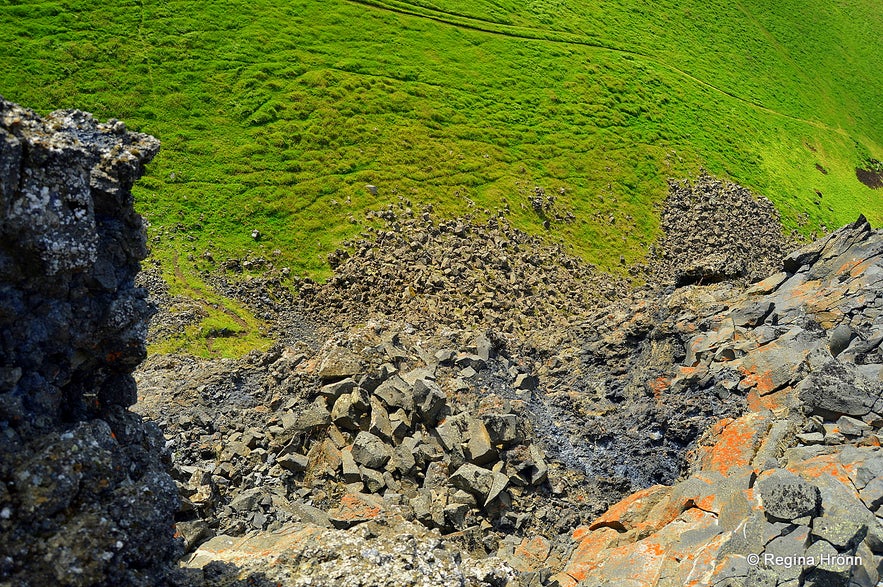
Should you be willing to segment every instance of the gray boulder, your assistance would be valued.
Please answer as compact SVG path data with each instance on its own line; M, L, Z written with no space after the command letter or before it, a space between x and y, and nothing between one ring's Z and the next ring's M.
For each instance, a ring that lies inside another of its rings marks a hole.
M806 516L813 516L818 513L821 502L821 494L819 488L810 484L799 477L783 469L776 469L772 473L759 478L755 486L755 490L761 498L766 514L771 518L785 521L789 521Z

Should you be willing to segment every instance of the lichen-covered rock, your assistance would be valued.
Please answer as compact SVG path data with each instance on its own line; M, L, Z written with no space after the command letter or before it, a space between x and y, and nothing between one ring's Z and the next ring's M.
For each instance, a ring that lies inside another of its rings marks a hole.
M666 386L680 386L684 393L721 392L745 395L747 414L719 421L702 436L692 454L690 475L670 488L654 487L622 500L592 524L573 533L578 546L564 571L555 576L561 586L588 585L877 585L883 556L883 526L880 522L883 469L880 428L883 424L883 383L877 376L882 366L880 318L883 313L883 231L874 231L861 216L856 222L787 258L784 271L705 308L706 315L696 330L683 320L677 327L686 335L687 345L666 376Z
M144 336L151 308L133 281L146 250L142 221L133 208L131 186L160 147L153 137L127 132L121 121L98 124L88 113L61 110L44 118L0 98L0 583L18 585L156 585L178 549L173 537L172 516L178 505L177 490L161 459L164 441L158 429L125 409L137 400L131 371L145 357Z

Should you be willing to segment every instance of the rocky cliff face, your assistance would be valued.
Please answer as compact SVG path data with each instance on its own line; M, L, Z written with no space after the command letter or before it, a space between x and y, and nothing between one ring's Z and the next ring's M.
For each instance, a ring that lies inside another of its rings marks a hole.
M157 584L164 565L176 554L171 517L177 506L176 490L161 461L163 440L157 429L126 409L137 400L131 371L145 356L144 335L151 308L132 281L147 250L140 217L134 211L130 188L160 147L154 137L128 132L121 121L98 124L90 115L77 111L60 111L43 118L0 98L0 583L16 585Z
M883 557L883 455L880 430L883 420L883 231L875 231L862 219L786 257L781 271L745 290L711 300L699 322L682 315L671 324L688 342L664 374L644 382L648 393L661 397L674 387L681 394L710 397L737 395L745 398L746 410L740 417L722 419L711 427L692 451L690 475L673 485L653 485L633 494L572 535L578 546L568 565L555 578L560 585L701 585L876 586ZM637 368L648 364L638 357Z
M138 371L141 411L160 424L167 437L127 409L136 399L133 370L144 357L144 323L151 310L133 281L146 248L129 189L159 147L155 140L73 110L40 117L0 100L0 585L505 585L574 587L578 585L874 586L883 563L883 235L862 219L778 261L784 243L773 208L744 190L703 175L696 184L674 184L655 265L642 270L651 286L638 290L608 279L568 255L528 238L497 218L481 227L464 220L435 223L428 212L418 218L404 204L380 214L390 225L335 255L336 276L323 286L300 281L300 308L279 279L216 281L227 295L238 296L276 323L282 344L233 362L155 356ZM192 554L171 574L167 565L179 554L174 529ZM163 446L172 448L172 478L164 472ZM753 285L745 281L773 268L773 275ZM324 328L309 325L316 315L328 319Z

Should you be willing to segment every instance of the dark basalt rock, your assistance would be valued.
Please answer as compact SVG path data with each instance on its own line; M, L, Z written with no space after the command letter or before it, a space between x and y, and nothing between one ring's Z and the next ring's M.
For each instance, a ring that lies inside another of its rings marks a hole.
M137 401L132 371L145 357L144 337L151 307L133 281L147 252L141 217L133 209L131 186L160 147L156 138L128 132L121 121L98 124L87 112L57 111L44 118L0 98L0 583L18 585L158 585L165 566L178 552L171 520L178 503L177 491L161 459L164 441L157 428L125 409Z

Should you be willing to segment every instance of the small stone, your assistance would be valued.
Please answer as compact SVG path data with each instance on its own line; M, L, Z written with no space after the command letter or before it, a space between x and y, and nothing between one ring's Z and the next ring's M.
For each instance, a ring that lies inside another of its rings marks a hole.
M329 405L332 405L341 395L350 393L356 386L356 382L352 377L328 384L319 389L319 393L329 399Z
M467 414L457 414L457 415L449 417L435 429L435 435L441 443L445 451L452 451L459 447L463 441L463 437L461 431L461 427L465 422Z
M336 425L348 430L358 430L357 422L359 417L359 412L354 404L353 393L341 395L335 402L330 415L332 420Z
M545 460L545 456L540 448L536 444L531 444L530 448L530 452L533 462L530 481L532 485L539 485L547 479L548 473L548 466Z
M431 508L432 504L431 497L428 491L419 493L416 497L409 499L409 504L413 511L417 520L425 525L431 522Z
M365 486L366 490L370 493L379 493L386 485L384 478L383 473L366 467L360 467L359 470L361 475L361 479Z
M446 524L457 529L463 529L466 524L466 516L470 509L470 506L460 503L450 503L443 508L443 513Z
M760 496L767 515L775 519L788 521L808 515L814 515L818 510L821 503L821 496L819 488L806 482L801 478L783 469L775 469L772 473L760 476L755 485L755 490Z
M404 443L395 448L393 456L387 464L387 469L391 468L403 476L410 475L416 467L416 463L413 452L413 447Z
M477 372L483 370L487 365L487 361L475 354L460 354L455 360L455 364L462 369L470 367Z
M306 432L325 427L331 423L331 415L320 400L320 402L315 402L310 404L304 408L297 414L293 427L293 429L299 432Z
M842 323L831 331L829 339L829 346L831 354L835 357L848 347L854 336L853 330L846 323Z
M860 420L847 416L841 416L837 422L837 427L840 433L848 436L861 437L872 430L871 426Z
M427 424L434 425L437 421L446 405L447 398L439 386L433 381L424 378L415 380L413 396L417 412Z
M277 457L276 462L281 468L294 472L301 472L306 470L308 465L308 458L304 455L293 453L289 453Z
M252 511L257 507L259 502L262 497L262 489L258 488L253 488L240 494L231 501L230 506L233 510L240 513Z
M390 441L393 436L393 431L389 415L382 403L376 398L372 396L370 399L371 413L368 431L373 434L385 440Z
M408 412L415 410L413 393L410 386L399 376L393 376L381 384L374 390L374 394L383 401L388 408L392 410L403 409Z
M392 431L392 435L399 443L410 433L412 422L411 424L411 419L405 411L401 409L389 415L390 424Z
M477 356L487 363L492 358L494 349L493 348L493 344L487 336L483 334L479 334L475 339L476 353Z
M357 435L352 448L352 456L355 462L372 469L380 469L388 462L392 455L392 451L389 446L385 444L381 438L369 432L363 431Z
M522 374L518 374L516 377L513 385L516 389L532 391L537 389L539 382L538 378L534 375Z
M376 496L367 495L359 493L345 493L342 498L339 506L329 511L329 518L332 525L336 528L341 529L345 529L361 523L369 521L377 517L381 511L382 502L379 502Z
M488 414L481 416L484 422L493 444L508 447L524 440L518 429L518 424L517 417L513 414Z
M860 492L860 498L869 510L873 511L877 511L883 503L883 477L878 477L868 482Z
M361 480L361 473L357 464L352 455L351 449L343 449L341 452L342 476L345 483L355 483Z
M804 445L817 445L824 444L825 439L825 435L820 432L813 432L809 433L802 433L796 434L796 438Z
M468 440L467 450L468 452L468 459L473 463L480 466L494 461L498 456L497 452L491 442L490 436L483 422L477 419L470 420L467 434Z
M481 498L484 505L488 504L504 490L508 483L508 477L501 473L497 473L477 466L470 463L465 463L450 477L450 483L454 486Z
M191 552L198 544L206 539L211 538L213 534L208 525L204 520L193 520L195 521L177 522L175 525L176 532L184 539L185 552Z
M455 351L451 349L441 349L434 354L435 359L437 360L439 364L446 365L451 363L455 355Z
M348 349L344 347L337 346L333 348L320 365L318 372L320 379L327 380L341 379L355 376L361 372L361 364L358 356Z
M822 539L813 543L807 550L805 556L819 562L818 566L807 569L804 575L804 587L832 587L841 585L845 587L849 584L849 579L852 568L851 562L846 564L848 557L841 556L831 544Z

